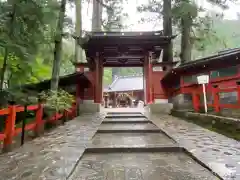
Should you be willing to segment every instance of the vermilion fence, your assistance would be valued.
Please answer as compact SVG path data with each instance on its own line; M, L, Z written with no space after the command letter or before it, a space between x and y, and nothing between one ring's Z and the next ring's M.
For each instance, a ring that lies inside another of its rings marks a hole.
M207 105L211 111L212 112L217 113L221 113L226 110L234 110L236 113L240 107L240 86L239 84L235 82L231 82L227 85L228 81L227 81L223 83L211 83L206 86L207 96ZM187 109L192 110L193 107L194 111L199 112L203 109L204 106L203 101L203 89L201 85L195 84L191 84L189 85L184 85L179 88L175 89L176 88L169 89L169 96L173 97L173 99L179 95L185 95L189 98L183 100L189 105ZM240 112L239 110L238 115L240 118ZM231 114L228 115L231 116Z
M237 87L222 88L216 87L218 88L208 88L207 91L207 97L208 99L207 106L213 108L214 110L214 112L218 113L223 109L225 108L230 109L240 109L240 87L236 86ZM203 105L200 101L200 96L202 96L202 88L198 88L197 90L193 90L191 91L192 97L192 101L194 109L194 110L198 112L199 111L201 106L203 106ZM227 98L226 95L226 94L228 94Z
M23 132L23 128L22 127L18 128L16 128L16 117L17 113L25 111L25 107L17 105L9 105L8 108L2 109L0 111L0 116L7 116L6 120L5 121L5 125L4 129L0 134L0 141L3 141L3 146L4 150L6 148L13 143L13 138L19 134ZM50 122L55 123L53 122L58 120L64 116L64 118L71 119L75 117L77 112L76 111L76 106L74 103L70 109L66 109L63 113L56 113L51 117L45 120L43 119L43 115L44 105L42 104L38 104L36 105L30 105L26 107L28 111L35 111L36 113L35 117L35 121L28 124L24 127L24 131L30 130L33 130L37 135L43 128L45 123Z

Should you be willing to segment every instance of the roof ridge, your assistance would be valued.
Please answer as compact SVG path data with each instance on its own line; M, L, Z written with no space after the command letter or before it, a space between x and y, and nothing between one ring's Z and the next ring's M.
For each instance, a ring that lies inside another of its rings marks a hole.
M125 78L138 77L143 76L143 73L137 73L139 74L134 74L122 76L118 76L119 80L121 78Z
M116 83L119 78L119 76L116 76L114 80L109 86L108 88L112 89L110 88L112 88L115 83L116 85Z
M240 53L240 48L238 49L237 47L237 49L224 52L211 55L203 57L193 60L183 63L178 67L181 67L189 64L193 64L208 60L219 58L220 58L236 54Z

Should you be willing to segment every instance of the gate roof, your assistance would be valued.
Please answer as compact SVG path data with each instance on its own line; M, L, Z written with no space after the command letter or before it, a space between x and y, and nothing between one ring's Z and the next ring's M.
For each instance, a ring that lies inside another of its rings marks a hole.
M130 67L143 66L144 56L145 54L152 51L153 59L158 59L160 55L162 50L168 45L175 36L164 36L162 31L154 31L152 32L90 32L86 34L84 38L79 39L79 43L85 51L88 62L93 63L97 53L103 58L103 63L104 67L123 67L127 66Z

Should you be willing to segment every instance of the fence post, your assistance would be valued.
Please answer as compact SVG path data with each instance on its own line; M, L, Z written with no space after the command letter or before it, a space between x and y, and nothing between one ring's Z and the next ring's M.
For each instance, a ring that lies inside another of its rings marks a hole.
M240 104L240 82L236 82L237 86L237 97L238 99L237 98L238 104L239 106Z
M72 118L73 120L76 116L77 118L77 113L76 102L72 104L72 109L71 107L72 111Z
M43 119L43 105L41 100L39 100L38 104L38 108L36 112L36 123L35 132L35 136L39 136L43 133L44 129L44 123L42 117Z
M192 98L194 110L195 112L199 112L200 108L199 105L200 105L199 101L199 97L197 93L195 92L192 93Z
M219 113L220 112L220 108L219 103L220 103L219 98L219 94L218 87L219 86L215 85L213 87L213 98L214 96L213 103L214 109L216 113Z
M13 136L14 138L15 128L16 112L16 106L14 101L9 101L9 107L8 105L9 111L9 113L6 121L5 132L6 138L5 136L3 147L3 151L6 152L7 152L12 150Z

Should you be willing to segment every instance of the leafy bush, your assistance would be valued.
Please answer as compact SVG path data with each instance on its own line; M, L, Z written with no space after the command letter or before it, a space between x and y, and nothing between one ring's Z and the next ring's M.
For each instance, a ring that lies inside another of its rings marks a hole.
M59 112L63 112L66 109L68 109L72 107L72 103L74 103L74 96L65 91L60 89L61 90L55 91L49 91L40 93L40 97L44 102L44 107L50 110L51 111Z

